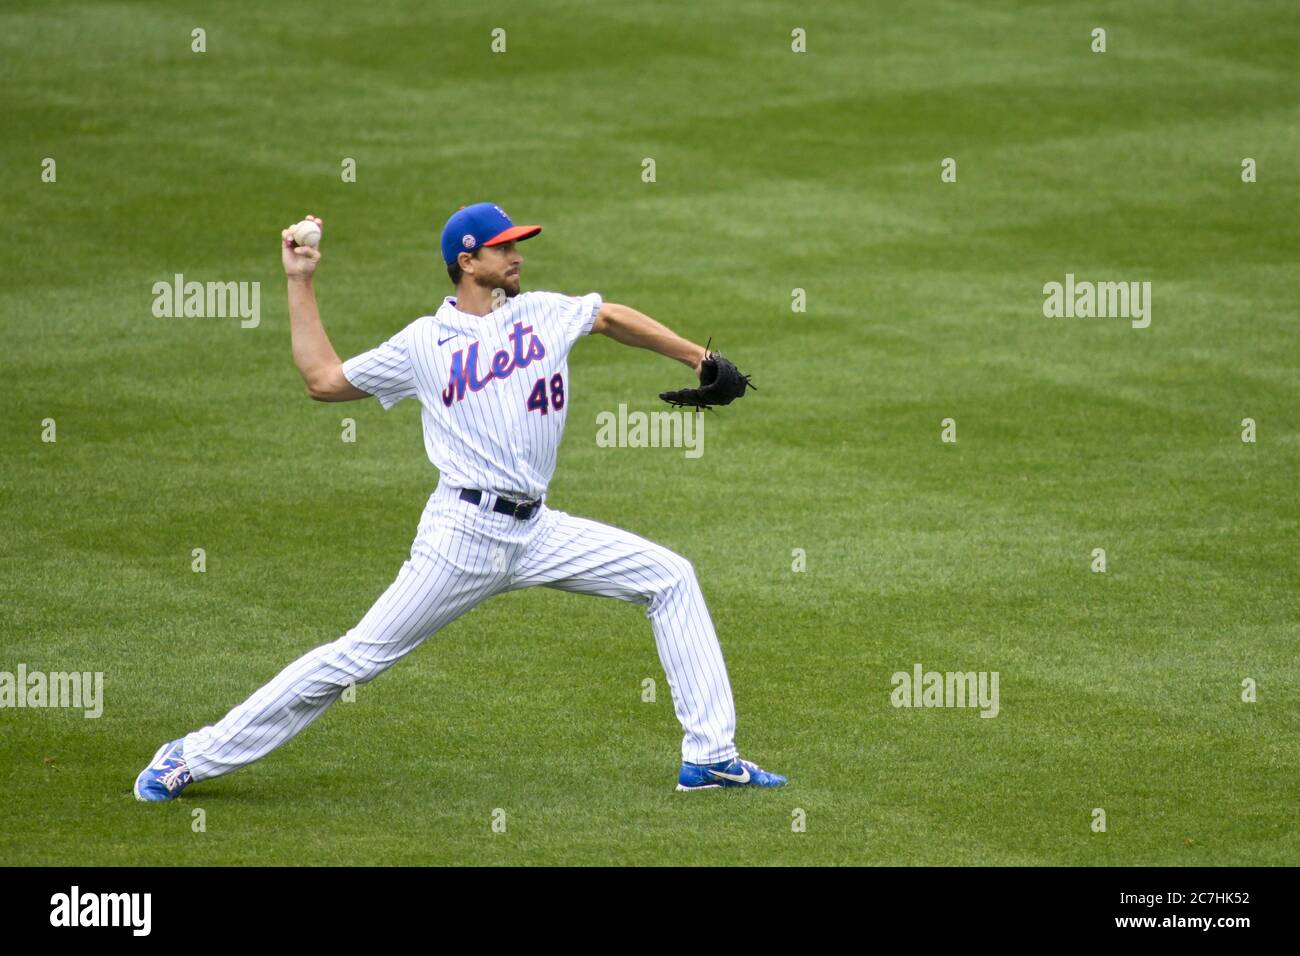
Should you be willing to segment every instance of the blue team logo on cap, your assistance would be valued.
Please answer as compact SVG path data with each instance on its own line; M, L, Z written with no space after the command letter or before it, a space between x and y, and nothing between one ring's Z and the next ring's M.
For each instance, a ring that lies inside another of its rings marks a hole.
M475 237L471 234L467 234L462 237L462 244L467 249L472 249L477 245Z

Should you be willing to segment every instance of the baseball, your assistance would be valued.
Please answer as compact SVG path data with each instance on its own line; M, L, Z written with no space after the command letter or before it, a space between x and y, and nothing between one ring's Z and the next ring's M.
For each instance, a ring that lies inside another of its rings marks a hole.
M300 246L318 247L321 236L321 229L318 224L310 220L304 220L296 224L293 235L295 243Z

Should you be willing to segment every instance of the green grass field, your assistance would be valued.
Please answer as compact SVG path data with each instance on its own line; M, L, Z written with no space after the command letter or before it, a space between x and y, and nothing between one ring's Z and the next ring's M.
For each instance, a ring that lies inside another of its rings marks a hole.
M1297 371L1297 176L1300 25L1290 3L1003 3L546 3L475 10L412 2L330 6L7 3L2 13L4 362L0 671L104 671L103 717L62 709L0 709L0 862L11 864L1297 864L1297 833ZM458 621L267 759L157 806L134 801L131 781L160 743L217 719L295 657L351 628L397 573L437 475L423 454L416 403L325 406L307 400L291 359L277 231L311 211L327 223L317 290L326 326L344 356L372 347L449 294L437 233L455 207L488 198L547 232L525 246L524 285L624 301L734 358L762 389L708 420L705 453L596 446L598 411L657 408L657 391L689 384L682 367L597 337L574 348L568 431L549 498L556 507L631 529L692 559L718 626L737 700L741 754L792 779L782 792L673 793L681 734L641 608L543 590L501 596ZM1000 673L1000 713L891 707L892 673L925 669ZM1065 279L1152 282L1151 320L1045 318L1042 287ZM261 320L154 318L152 284L186 279L261 283ZM1092 28L1107 29L1107 52L1090 51ZM658 680L658 703L641 702L643 679ZM341 418L356 419L357 442L340 441ZM940 181L943 158L957 160L957 182ZM807 30L807 53L791 51L792 29Z

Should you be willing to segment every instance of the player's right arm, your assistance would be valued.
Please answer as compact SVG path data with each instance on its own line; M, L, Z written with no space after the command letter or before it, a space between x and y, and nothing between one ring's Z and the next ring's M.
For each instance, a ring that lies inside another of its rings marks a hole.
M312 285L312 277L320 259L320 251L316 248L295 245L292 226L282 231L282 263L288 280L288 299L293 357L311 399L324 402L341 402L367 398L370 394L353 386L343 374L342 363L322 325ZM317 217L307 217L319 223Z

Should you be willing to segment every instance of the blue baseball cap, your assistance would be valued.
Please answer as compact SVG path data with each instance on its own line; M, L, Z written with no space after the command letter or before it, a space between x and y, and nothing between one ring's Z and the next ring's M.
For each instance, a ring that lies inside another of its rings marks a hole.
M515 226L505 212L496 204L484 202L460 208L445 224L441 238L442 253L447 266L455 263L460 252L471 252L483 246L498 245L513 241L521 241L539 234L543 228L539 225L527 225Z

